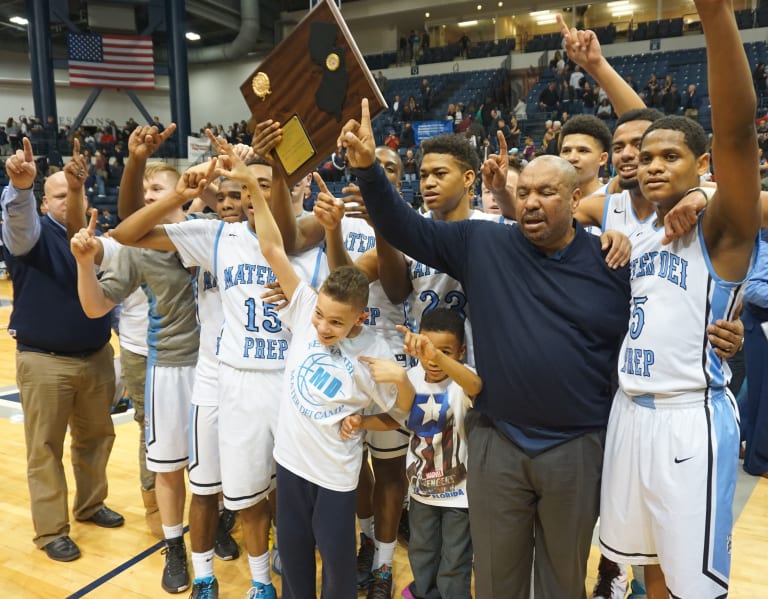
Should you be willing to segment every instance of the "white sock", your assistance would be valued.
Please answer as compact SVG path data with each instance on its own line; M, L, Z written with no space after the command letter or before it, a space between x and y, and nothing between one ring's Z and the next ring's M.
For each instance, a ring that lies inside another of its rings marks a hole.
M165 539L174 539L183 536L183 522L173 526L168 526L162 525L163 533Z
M396 541L385 543L375 539L375 551L373 565L373 569L377 570L384 565L391 567L396 543Z
M213 561L214 553L214 549L212 549L203 553L199 553L191 552L191 558L195 579L200 579L214 576L214 570Z
M269 551L259 556L255 557L248 554L248 559L251 575L253 582L265 584L272 584L269 567L270 567L270 560Z
M367 518L358 518L359 523L361 530L367 537L372 539L375 538L374 527L374 517L372 516Z

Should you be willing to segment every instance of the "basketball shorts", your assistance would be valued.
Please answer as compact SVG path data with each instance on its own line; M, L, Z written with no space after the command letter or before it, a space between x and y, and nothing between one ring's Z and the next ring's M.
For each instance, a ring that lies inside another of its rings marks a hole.
M164 367L148 363L145 387L145 432L147 469L154 472L172 472L185 467L188 462L188 433L192 391L195 366L173 367Z
M603 555L616 562L637 565L660 564L672 597L704 599L727 596L729 576L734 493L738 463L739 433L737 408L729 391L709 390L676 397L655 398L650 395L629 397L620 390L615 396L608 424L601 494L600 544Z
M274 437L277 421L278 404L282 394L284 370L250 371L237 369L219 363L219 444L224 502L226 509L235 510L247 508L266 498L275 485L275 466L273 457Z

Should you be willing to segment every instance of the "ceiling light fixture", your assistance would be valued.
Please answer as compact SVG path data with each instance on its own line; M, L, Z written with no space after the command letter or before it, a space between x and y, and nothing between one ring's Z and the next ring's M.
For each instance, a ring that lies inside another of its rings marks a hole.
M202 38L201 37L200 35L194 32L187 32L185 35L186 39L190 41L198 41Z

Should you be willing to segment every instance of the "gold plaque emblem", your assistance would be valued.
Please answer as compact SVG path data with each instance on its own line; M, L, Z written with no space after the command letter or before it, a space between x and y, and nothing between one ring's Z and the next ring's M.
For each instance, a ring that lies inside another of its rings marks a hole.
M269 76L263 72L259 72L252 78L252 87L255 94L264 101L267 95L271 93Z
M335 53L330 53L326 58L325 64L329 71L335 71L339 68L340 64L340 57Z

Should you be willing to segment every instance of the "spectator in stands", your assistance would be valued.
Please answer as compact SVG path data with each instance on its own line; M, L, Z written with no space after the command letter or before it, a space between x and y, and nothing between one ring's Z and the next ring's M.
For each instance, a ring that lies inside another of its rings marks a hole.
M393 119L393 123L398 123L402 120L404 107L399 95L395 95L390 108L392 115Z
M416 61L419 56L420 37L415 30L411 30L409 41L411 61Z
M390 147L393 151L397 152L399 148L400 144L400 140L396 133L394 129L390 129L387 136L384 141L384 145Z
M527 106L523 98L519 96L517 103L514 108L515 117L519 120L527 120Z
M534 144L533 138L528 135L525 139L525 145L522 152L524 161L531 161L536 151L536 148Z
M687 90L682 99L682 104L685 116L697 120L701 103L701 96L697 91L696 84L689 84Z
M112 229L116 226L116 219L114 215L107 209L103 209L100 215L99 215L97 223L100 231L104 233Z
M632 74L626 74L625 79L626 83L636 92L638 91L637 84L634 80Z
M673 115L677 114L681 106L682 100L681 95L678 90L676 85L674 83L662 94L661 105L665 114L668 115Z
M428 113L430 109L431 105L432 89L427 79L426 78L422 80L421 88L422 100L421 104L424 112Z
M102 132L101 136L99 140L99 144L103 150L109 154L112 150L115 143L116 143L116 139L111 130L111 128L105 128Z
M547 84L547 86L541 93L539 97L539 107L542 112L557 112L559 109L560 101L555 82L553 80Z
M571 73L569 82L570 86L573 90L579 90L584 74L580 66L576 65L573 72Z
M514 147L515 144L512 143L512 133L510 128L503 119L497 119L495 131L488 136L493 142L494 152L499 153L499 144L497 132L501 132L508 147Z
M660 104L660 99L661 87L656 74L652 74L648 82L645 87L646 97L646 105L649 107L658 107Z
M571 102L576 99L575 96L575 90L570 85L569 80L563 79L559 89L560 102L560 106L561 110L570 110Z
M165 128L163 124L160 121L159 117L155 116L153 120L153 125L157 128L159 133L163 132Z
M97 150L94 155L93 169L96 178L95 181L97 188L98 197L106 197L106 184L108 177L108 170L107 159L101 151Z
M422 114L421 107L417 103L414 96L411 94L407 103L404 107L403 112L403 121L410 122L416 120L421 120Z
M6 131L8 138L8 142L12 153L21 148L19 128L16 122L11 116L6 123Z
M596 110L595 115L599 118L603 120L609 120L614 117L613 108L611 104L610 105L609 99L606 97L601 100L601 101Z
M415 133L410 122L406 122L403 126L400 137L400 145L406 149L415 147Z
M425 29L422 34L421 39L421 43L422 53L426 52L429 49L430 45L430 36L427 30Z
M510 140L508 144L508 148L517 147L519 146L520 140L521 130L517 118L513 115L511 115L509 124L510 134Z
M553 122L551 130L549 132L549 139L545 133L545 139L542 145L542 149L545 154L558 155L562 137L562 125L561 121L557 120Z
M416 182L419 165L412 149L408 149L406 152L405 158L403 162L404 181Z
M346 150L339 144L336 151L331 155L331 161L334 171L335 171L333 179L335 181L342 181L340 180L348 181Z
M661 91L662 95L670 90L674 82L673 78L671 74L666 74L662 85L662 89Z
M470 37L465 32L459 40L460 51L460 55L464 58L468 58L470 43Z
M584 79L582 81L582 88L581 99L583 108L582 110L584 114L594 114L597 101L597 97L595 94L591 84L588 80Z
M753 73L753 80L756 91L759 97L765 96L768 86L768 74L766 71L766 65L762 62L758 64Z
M10 155L10 144L8 136L6 130L4 126L0 126L0 156L5 156Z
M381 71L379 71L375 77L376 84L383 95L385 94L388 86L388 81Z

